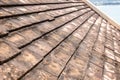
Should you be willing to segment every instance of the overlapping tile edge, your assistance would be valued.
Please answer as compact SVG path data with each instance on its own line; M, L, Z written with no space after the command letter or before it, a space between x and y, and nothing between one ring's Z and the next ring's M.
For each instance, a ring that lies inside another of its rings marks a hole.
M84 2L80 0L1 0L0 3L0 80L119 80L120 70L120 30L118 29L97 13Z

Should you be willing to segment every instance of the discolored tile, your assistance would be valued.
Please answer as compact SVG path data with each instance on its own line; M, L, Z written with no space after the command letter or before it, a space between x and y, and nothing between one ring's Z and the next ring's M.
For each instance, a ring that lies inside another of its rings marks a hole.
M42 62L41 66L42 68L42 69L52 74L53 75L58 76L62 70L64 66L63 62L49 56Z
M91 63L90 62L88 69L86 73L86 75L84 79L87 80L101 80L102 78L102 68L98 67L98 66Z
M106 48L105 51L105 53L107 57L112 59L115 60L115 55L113 51L109 49Z
M11 14L3 9L0 9L0 17L11 15Z
M102 57L100 58L96 56L92 56L91 60L90 61L94 64L102 68L104 63L104 59Z
M21 35L25 38L29 40L32 40L40 36L32 29L24 29L26 30L22 30L20 33L20 35Z
M1 8L0 9L0 48L0 80L103 80L119 80L120 68L119 70L120 64L119 42L120 33L118 28L114 24L109 21L105 17L98 13L93 9L87 3L80 0L1 0L0 3Z
M68 66L67 67L63 72L60 77L59 80L77 80L81 79L82 75L81 71L77 68L73 67L75 66L70 65Z
M25 44L27 41L26 40L28 39L26 39L22 36L16 33L12 34L11 35L6 37L5 39L11 43L15 44L18 48L19 47Z
M47 72L43 70L35 69L36 70L32 71L23 78L22 80L57 80L57 77L54 76Z
M52 48L48 43L41 40L40 40L38 41L37 41L27 47L28 49L42 56L45 56Z
M7 59L8 59L13 56L19 53L21 51L19 50L13 46L7 43L2 40L0 40L0 60L1 62Z
M116 80L116 79L115 66L111 64L106 62L105 65L104 75L103 78L104 80L107 79Z

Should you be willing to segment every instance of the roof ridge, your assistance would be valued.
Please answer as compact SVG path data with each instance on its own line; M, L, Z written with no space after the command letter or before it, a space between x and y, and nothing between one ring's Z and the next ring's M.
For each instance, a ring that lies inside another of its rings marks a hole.
M97 8L96 9L95 5L88 0L81 0L84 2L91 8L96 12L98 13L96 14L98 14L102 17L108 22L114 26L118 29L120 30L120 25L115 21L108 16L106 15L101 11Z

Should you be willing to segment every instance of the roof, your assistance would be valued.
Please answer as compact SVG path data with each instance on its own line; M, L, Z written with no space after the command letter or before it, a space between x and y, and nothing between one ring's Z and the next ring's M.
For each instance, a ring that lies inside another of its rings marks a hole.
M100 79L107 80L119 80L120 70L120 33L119 26L103 14L99 11L91 4L87 1L83 0L0 0L0 80L102 80Z
M97 7L93 5L95 4L93 4L88 0L81 0L84 2L88 5L101 16L105 19L112 25L115 25L113 26L120 30L120 25L115 21L113 19L106 15L98 9L96 8Z

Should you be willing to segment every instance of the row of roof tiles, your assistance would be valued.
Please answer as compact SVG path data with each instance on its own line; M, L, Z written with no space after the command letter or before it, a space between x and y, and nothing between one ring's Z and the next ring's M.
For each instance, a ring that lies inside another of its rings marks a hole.
M109 23L101 16L92 9L85 3L81 1L69 0L31 0L10 0L12 1L6 0L0 0L1 7L0 22L1 27L0 28L0 80L102 80L100 79L109 80L119 80L120 68L119 70L120 64L120 33L118 29Z

